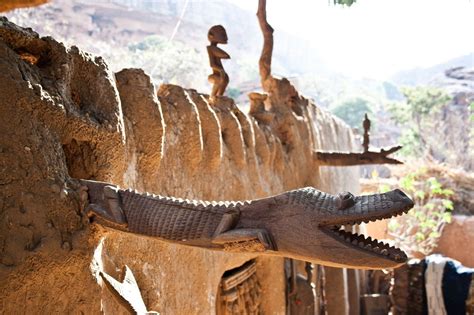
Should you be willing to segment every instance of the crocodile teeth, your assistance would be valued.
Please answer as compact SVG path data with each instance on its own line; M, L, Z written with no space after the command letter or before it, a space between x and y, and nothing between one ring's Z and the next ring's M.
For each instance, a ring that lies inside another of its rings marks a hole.
M341 226L333 225L330 229L335 235L344 242L361 249L371 252L396 261L400 262L406 259L406 255L404 252L392 245L391 246L392 241L386 242L381 242L376 239L371 237L367 237L348 231L348 225L346 230Z

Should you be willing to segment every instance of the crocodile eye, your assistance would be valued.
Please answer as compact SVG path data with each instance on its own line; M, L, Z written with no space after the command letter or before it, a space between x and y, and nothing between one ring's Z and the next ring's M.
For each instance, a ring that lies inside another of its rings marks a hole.
M350 192L342 192L344 193L339 193L336 198L336 201L337 207L339 210L343 210L348 208L354 205L355 202L354 197Z

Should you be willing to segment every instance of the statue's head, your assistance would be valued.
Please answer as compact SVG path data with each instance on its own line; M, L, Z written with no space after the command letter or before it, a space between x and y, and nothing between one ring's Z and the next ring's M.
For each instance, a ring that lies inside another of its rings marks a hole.
M227 44L228 40L228 39L225 28L221 25L214 25L209 29L208 34L208 39L211 43L226 44Z

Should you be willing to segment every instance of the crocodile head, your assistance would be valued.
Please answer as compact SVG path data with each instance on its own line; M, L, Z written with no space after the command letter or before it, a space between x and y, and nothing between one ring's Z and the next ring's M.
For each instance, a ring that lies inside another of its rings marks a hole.
M242 211L241 218L239 225L252 228L258 221L258 226L267 230L272 236L279 255L330 266L369 269L393 268L405 263L407 258L406 254L401 250L372 238L352 232L352 227L363 222L374 221L393 217L404 213L413 207L413 201L399 189L379 194L359 196L355 196L348 192L335 195L327 194L310 187L292 191L270 198L254 201L247 211Z

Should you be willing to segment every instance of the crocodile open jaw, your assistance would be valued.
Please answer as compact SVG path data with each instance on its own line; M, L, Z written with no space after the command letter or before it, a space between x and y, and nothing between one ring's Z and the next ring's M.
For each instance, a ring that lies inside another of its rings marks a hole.
M347 245L356 247L357 249L361 249L375 255L390 259L398 263L402 263L407 260L407 256L405 252L396 247L378 240L369 236L367 237L361 234L353 233L353 226L363 223L375 222L376 220L389 219L407 213L413 206L413 202L406 203L402 206L398 208L389 207L384 205L384 195L372 195L366 196L355 197L361 199L359 202L362 206L360 211L355 210L354 219L350 219L346 221L341 221L336 224L323 226L323 231L335 239ZM380 205L381 209L375 211L371 211L367 209L363 209L363 205L370 203ZM394 191L395 198L406 199L410 199L403 192L399 190ZM379 198L379 200L369 200L372 198ZM362 215L357 215L357 212L361 212ZM383 208L389 208L385 212ZM347 214L351 215L352 213Z

